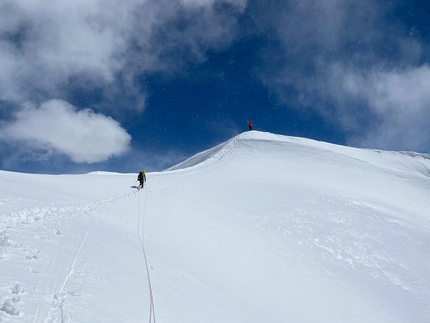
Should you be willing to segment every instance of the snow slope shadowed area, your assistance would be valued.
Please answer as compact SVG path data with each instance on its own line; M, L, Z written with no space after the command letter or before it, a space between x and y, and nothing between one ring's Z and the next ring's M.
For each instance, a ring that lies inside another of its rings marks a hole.
M150 294L143 250L146 250L157 322L340 322L430 322L430 162L425 155L357 149L304 139L252 131L242 134L210 150L203 152L164 172L149 173L145 189L138 192L134 186L137 174L92 173L85 175L35 175L0 172L0 322L146 322L149 316Z
M188 159L183 162L168 169L168 171L182 169L190 167L206 162L214 162L219 154L223 155L222 154L227 152L226 146L229 147L229 145L234 139L231 140L226 142L216 146L217 147L212 148L197 154Z

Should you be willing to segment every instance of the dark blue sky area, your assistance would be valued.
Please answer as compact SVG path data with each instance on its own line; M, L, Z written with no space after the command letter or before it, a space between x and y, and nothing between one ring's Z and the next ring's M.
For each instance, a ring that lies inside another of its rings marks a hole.
M259 50L254 41L250 40L246 42L241 42L223 52L210 53L206 62L198 66L189 68L185 77L169 81L162 77L155 76L148 79L148 87L150 95L145 112L140 121L143 133L134 135L135 139L150 145L157 145L164 150L171 146L175 146L186 152L196 152L196 147L209 147L238 133L247 130L247 119L252 121L255 125L255 129L294 136L302 136L340 143L344 143L343 136L336 128L326 123L311 110L307 111L299 111L279 102L275 95L266 88L255 75L253 68Z

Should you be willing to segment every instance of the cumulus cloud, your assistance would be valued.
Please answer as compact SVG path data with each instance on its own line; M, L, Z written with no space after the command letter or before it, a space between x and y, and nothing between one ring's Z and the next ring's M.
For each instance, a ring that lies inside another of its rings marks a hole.
M102 12L99 8L101 3L93 1L57 1L53 2L39 1L6 1L1 4L0 18L3 22L0 26L0 63L3 72L0 85L1 93L1 99L10 101L35 100L37 95L49 94L58 96L60 93L58 85L63 86L68 82L69 77L77 75L97 81L111 82L114 74L121 65L121 59L115 56L115 51L123 47L123 41L118 34L122 31L117 29L120 19L115 19L110 11ZM120 8L116 8L120 17L121 13Z
M12 144L25 145L30 152L36 150L47 151L67 155L73 161L77 163L92 163L104 161L113 156L121 155L129 149L131 137L118 123L111 118L101 114L97 114L88 109L77 111L75 107L62 100L51 100L44 103L39 107L28 106L16 114L14 122L4 122L0 131L0 140Z
M72 106L66 102L77 102L81 105L90 106L81 97L96 97L98 112L120 115L120 109L134 109L131 114L143 111L148 95L145 86L147 77L153 73L175 75L182 72L190 63L199 63L205 60L207 51L212 49L219 50L230 44L235 38L238 21L247 4L247 0L70 0L1 0L0 5L0 112L0 145L20 143L15 149L17 154L22 155L22 145L27 150L25 154L28 160L49 159L54 154L65 154L78 163L95 163L123 153L130 146L130 137L118 123L102 114L98 114Z
M59 0L55 1L33 0L4 0L0 5L0 72L0 100L23 103L27 101L40 102L54 98L63 98L70 88L80 86L105 88L107 96L121 92L144 102L145 94L136 88L136 77L152 71L171 71L181 67L183 61L204 59L204 52L210 48L217 48L229 42L234 36L234 26L238 18L238 13L242 12L246 5L246 0L136 0L132 1L110 0Z
M351 0L332 1L326 0L280 1L268 1L266 15L258 16L255 20L262 33L270 33L275 41L270 42L262 54L265 59L265 66L257 72L264 84L273 91L282 103L291 108L313 110L329 122L338 126L343 130L350 144L369 147L398 150L430 150L429 111L430 99L428 66L422 62L425 45L422 40L403 23L396 4L379 2L372 0L355 1Z
M349 139L352 144L361 146L387 149L406 150L416 150L420 151L430 146L430 68L427 64L419 67L409 68L405 70L396 70L386 71L375 69L366 73L351 70L342 72L343 82L339 83L343 95L350 95L349 101L359 100L368 104L376 121L375 126L362 129L363 133Z

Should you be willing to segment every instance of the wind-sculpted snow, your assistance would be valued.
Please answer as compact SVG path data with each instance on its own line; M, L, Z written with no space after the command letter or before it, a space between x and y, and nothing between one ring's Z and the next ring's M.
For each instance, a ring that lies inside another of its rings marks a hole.
M201 164L212 164L221 161L224 157L229 156L233 153L237 147L238 142L239 138L233 138L233 139L225 143L219 145L215 147L202 152L195 155L181 163L168 169L169 170L176 170L183 169Z
M154 298L154 313L158 322L306 322L391 323L430 322L430 198L429 160L420 155L350 148L304 139L251 131L240 135L223 144L193 157L168 171L147 174L148 180L144 189L137 192L135 184L137 174L114 174L99 172L85 175L51 176L0 172L0 322L146 322L150 316L151 292Z

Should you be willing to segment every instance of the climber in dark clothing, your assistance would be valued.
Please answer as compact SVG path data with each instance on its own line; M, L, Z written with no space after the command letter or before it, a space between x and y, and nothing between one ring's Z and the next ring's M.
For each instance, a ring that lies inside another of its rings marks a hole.
M138 180L140 184L138 188L143 188L144 184L146 181L146 174L144 170L142 170L138 175Z

